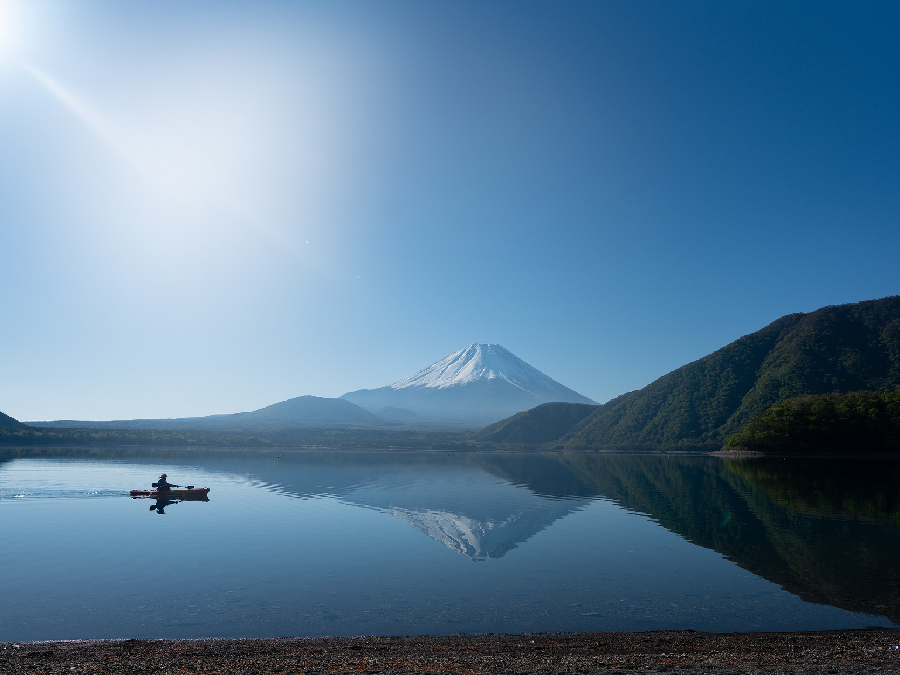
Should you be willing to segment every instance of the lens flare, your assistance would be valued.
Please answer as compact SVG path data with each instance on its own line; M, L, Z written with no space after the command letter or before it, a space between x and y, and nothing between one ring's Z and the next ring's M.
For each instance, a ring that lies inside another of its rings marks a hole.
M28 73L50 94L110 147L125 158L127 158L127 152L110 131L107 125L94 110L79 97L56 79L37 67L19 58L17 62L22 69Z

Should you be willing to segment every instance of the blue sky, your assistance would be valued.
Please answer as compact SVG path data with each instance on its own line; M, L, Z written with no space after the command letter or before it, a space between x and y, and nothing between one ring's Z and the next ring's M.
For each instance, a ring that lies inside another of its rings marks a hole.
M900 242L900 6L895 2L762 1L364 2L0 0L0 288L4 307L0 340L0 410L22 420L187 416L248 410L297 395L332 396L397 380L472 342L498 342L551 377L600 402L643 385L789 313L900 293L897 253Z

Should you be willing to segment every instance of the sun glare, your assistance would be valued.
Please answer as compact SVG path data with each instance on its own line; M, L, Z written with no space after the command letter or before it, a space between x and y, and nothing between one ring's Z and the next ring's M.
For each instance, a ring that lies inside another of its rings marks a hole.
M11 2L0 0L0 58L4 58L9 56L18 41L17 26L18 23L15 8Z
M199 49L191 45L163 55L135 50L120 62L77 58L73 52L66 67L59 67L60 42L46 39L46 20L30 7L0 0L0 61L15 63L14 71L26 74L22 81L48 95L39 101L64 120L82 122L64 127L72 136L71 153L80 171L59 173L60 183L89 217L83 221L83 235L94 251L104 250L118 277L154 288L207 288L234 278L236 268L247 270L263 260L317 261L322 248L302 244L310 234L318 235L341 214L342 203L335 199L344 180L347 148L345 111L351 110L349 78L316 51L300 51L295 62L272 58L250 43L238 49L224 35Z

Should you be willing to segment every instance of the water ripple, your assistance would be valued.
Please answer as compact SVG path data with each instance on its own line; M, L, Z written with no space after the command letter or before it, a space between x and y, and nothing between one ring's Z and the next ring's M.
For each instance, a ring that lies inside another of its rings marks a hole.
M43 488L39 489L26 489L4 488L0 491L0 501L18 499L26 500L39 499L75 499L116 497L129 496L129 492L124 490L102 489L90 489L84 490Z

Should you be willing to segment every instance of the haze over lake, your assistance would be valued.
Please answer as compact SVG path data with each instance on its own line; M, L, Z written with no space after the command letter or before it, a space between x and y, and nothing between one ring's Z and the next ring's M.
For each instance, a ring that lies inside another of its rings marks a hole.
M350 452L78 448L55 450L14 448L0 451L0 564L5 611L0 616L0 641L69 638L286 636L505 632L685 628L716 631L820 629L896 625L900 620L900 517L896 487L900 463L894 460L778 459L735 461L704 456ZM154 500L128 498L128 489L148 486L164 470L172 482L211 487L209 501L169 503L159 515Z

